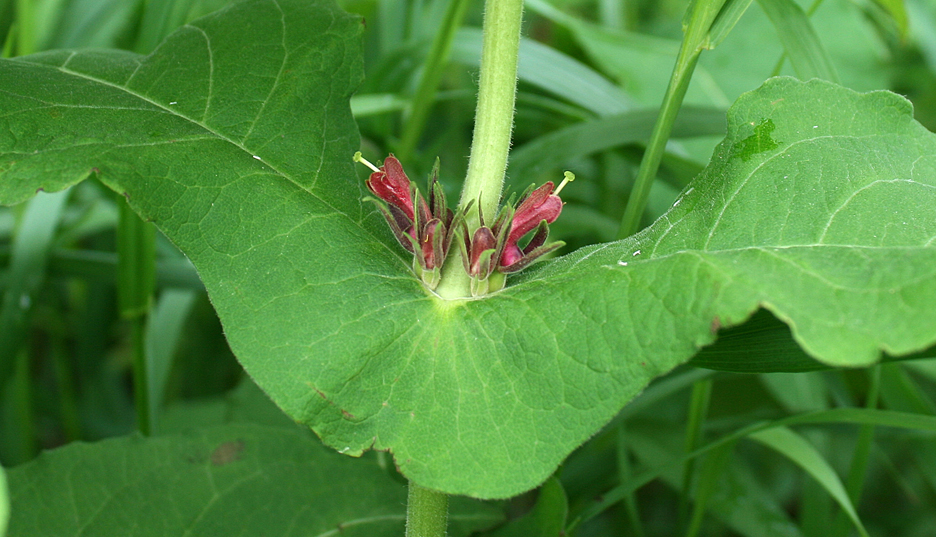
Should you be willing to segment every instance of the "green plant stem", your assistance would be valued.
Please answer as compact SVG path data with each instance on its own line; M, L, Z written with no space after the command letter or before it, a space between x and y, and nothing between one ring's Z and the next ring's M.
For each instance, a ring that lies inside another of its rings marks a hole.
M435 101L435 96L442 77L444 67L448 60L456 31L462 24L470 0L450 0L443 22L435 36L429 53L423 66L420 81L409 107L409 115L406 120L401 140L397 148L397 156L402 162L410 159L423 132L428 115Z
M155 227L150 223L144 222L132 211L127 203L119 201L120 215L118 230L118 296L121 315L131 323L131 345L133 368L134 395L138 427L142 434L151 435L151 419L147 356L145 341L147 318L155 285Z
M616 456L618 475L618 479L620 483L627 483L632 477L632 469L629 458L627 443L626 424L622 423L617 427L616 446ZM627 524L633 537L644 537L645 533L640 517L637 501L636 494L630 494L623 498L623 506Z
M494 216L499 203L506 167L513 123L516 89L520 34L523 5L522 0L487 0L485 8L478 100L473 137L468 169L460 200L460 206L464 206L471 200L477 200L472 213L475 219L479 209L490 218ZM469 217L469 225L474 224Z
M712 379L704 379L696 382L693 386L688 413L684 446L685 453L690 453L699 447L702 430L709 408L712 386ZM695 459L689 459L683 467L683 492L679 507L679 519L681 523L685 523L689 510L689 499L691 495L693 476L695 469Z
M424 488L410 481L409 486L407 505L406 537L442 537L446 535L448 508L448 495Z
M478 100L469 164L459 203L462 208L474 199L474 203L467 217L469 232L473 233L480 225L479 210L490 220L496 213L502 191L512 131L516 91L518 57L523 6L522 0L488 0L485 6ZM471 296L469 278L463 269L460 252L453 248L443 269L442 279L435 292L443 297L452 299Z
M725 0L697 0L689 6L689 21L663 101L660 111L641 163L636 180L625 209L617 235L618 239L628 237L637 231L648 199L649 193L661 161L677 115L682 103L696 65L702 50L710 46L708 33Z

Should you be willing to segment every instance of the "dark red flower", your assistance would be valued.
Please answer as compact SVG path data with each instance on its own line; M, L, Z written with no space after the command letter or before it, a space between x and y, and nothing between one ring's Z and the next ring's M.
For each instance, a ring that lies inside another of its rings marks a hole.
M412 222L415 218L411 189L411 182L406 175L399 160L390 154L379 169L371 174L366 184L370 191L387 203L403 212Z
M447 208L444 193L438 181L438 160L430 176L428 201L407 177L399 161L391 153L380 168L376 168L357 153L354 159L369 166L373 171L366 183L368 189L378 197L375 201L399 243L413 255L413 270L431 290L437 286L441 275L441 268L447 256L453 238L462 228L464 209L457 214Z
M496 264L496 260L492 261L493 254L496 252L497 244L497 240L491 229L483 226L475 231L470 244L468 274L474 277L487 277Z
M514 214L511 225L499 264L502 272L515 272L523 268L536 258L523 260L543 244L548 234L548 225L542 225L552 223L557 219L561 212L563 204L558 195L553 194L554 183L548 182L534 190L521 201ZM521 249L518 244L519 240L535 229L538 231L525 248ZM537 252L536 257L543 256L544 252ZM555 246L546 251L559 247Z
M493 223L489 227L479 209L480 228L470 232L465 217L473 202L453 213L446 205L444 193L438 181L438 159L430 177L428 198L423 196L406 175L399 161L391 153L379 169L365 160L358 151L353 160L366 164L374 171L366 181L368 189L379 199L373 198L399 243L413 255L413 270L430 289L435 289L441 279L441 270L453 241L457 235L465 271L471 277L471 295L480 296L503 288L506 274L518 272L547 253L562 246L562 241L546 244L550 224L556 220L562 211L563 203L558 195L565 183L575 178L569 171L564 181L555 191L551 181L534 190L531 186L515 207L512 198L499 211ZM533 235L521 249L519 242L532 231Z

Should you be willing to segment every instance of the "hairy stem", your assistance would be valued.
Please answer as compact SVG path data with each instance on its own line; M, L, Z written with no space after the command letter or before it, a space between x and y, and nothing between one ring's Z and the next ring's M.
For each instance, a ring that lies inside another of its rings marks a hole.
M467 218L470 234L480 226L479 211L490 220L496 213L502 191L512 131L516 89L519 45L523 5L522 0L488 0L485 7L478 101L469 164L459 203L462 207L475 200ZM443 270L442 279L435 292L445 298L471 297L469 277L462 268L461 254L453 248Z
M446 533L448 510L448 495L424 488L410 481L409 488L407 506L406 537L444 537Z
M472 199L478 200L475 206L491 218L496 211L500 198L506 167L512 131L515 100L520 32L523 5L522 0L488 0L485 7L483 40L478 100L469 165L459 205L464 206ZM472 215L478 215L475 208Z

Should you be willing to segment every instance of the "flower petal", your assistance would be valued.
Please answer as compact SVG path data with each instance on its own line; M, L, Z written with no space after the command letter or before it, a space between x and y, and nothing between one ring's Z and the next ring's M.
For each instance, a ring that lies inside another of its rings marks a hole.
M411 193L411 184L399 161L392 154L387 157L379 171L372 173L366 183L367 187L377 196L385 202L402 210L412 221L416 218Z

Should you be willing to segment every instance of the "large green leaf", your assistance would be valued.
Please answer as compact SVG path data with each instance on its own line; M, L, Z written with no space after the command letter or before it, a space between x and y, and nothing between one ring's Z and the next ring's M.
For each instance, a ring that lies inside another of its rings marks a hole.
M866 365L877 360L881 350L903 355L936 342L936 226L931 209L936 201L936 139L912 120L909 103L886 91L861 95L828 83L778 79L741 98L729 112L728 136L706 169L659 222L629 240L586 248L535 268L495 295L479 300L441 300L418 283L382 220L363 197L349 159L358 142L347 99L360 78L359 21L320 2L253 0L185 26L148 57L116 52L50 53L0 62L0 199L8 203L28 198L37 188L58 189L95 172L190 256L205 283L233 349L251 376L292 418L313 427L327 445L356 455L370 448L391 450L402 472L422 486L481 497L509 497L541 483L572 450L600 428L652 379L689 359L722 328L739 323L763 306L789 325L794 338L809 355L829 365Z
M267 535L286 536L398 536L404 532L406 488L371 460L366 463L343 457L322 447L309 433L300 430L245 424L204 427L196 433L150 438L136 435L89 444L76 443L42 454L39 458L9 471L12 511L8 536L38 537L99 536ZM463 535L496 524L501 518L497 510L473 500L453 504L452 525L454 535Z

